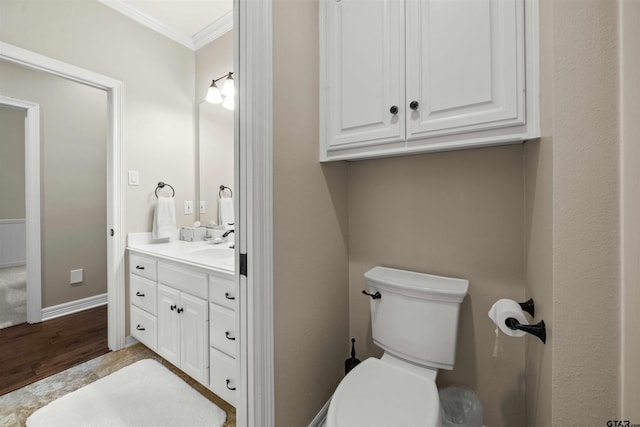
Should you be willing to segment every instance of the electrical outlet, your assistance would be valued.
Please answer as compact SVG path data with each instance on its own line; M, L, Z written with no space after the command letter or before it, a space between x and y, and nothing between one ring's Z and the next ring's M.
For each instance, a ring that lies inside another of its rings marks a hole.
M185 201L184 204L184 213L185 215L189 215L193 214L193 202L191 201Z
M83 269L78 269L74 270L70 270L70 284L75 284L84 282L83 281Z
M199 212L202 214L206 213L206 202L203 200L200 201Z

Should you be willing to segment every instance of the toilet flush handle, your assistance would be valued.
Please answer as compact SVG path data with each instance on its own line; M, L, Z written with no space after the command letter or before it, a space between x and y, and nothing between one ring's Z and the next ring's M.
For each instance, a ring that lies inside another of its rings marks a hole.
M362 293L369 296L373 299L381 299L381 295L380 292L375 292L375 294L373 294L369 293L364 290L363 289Z

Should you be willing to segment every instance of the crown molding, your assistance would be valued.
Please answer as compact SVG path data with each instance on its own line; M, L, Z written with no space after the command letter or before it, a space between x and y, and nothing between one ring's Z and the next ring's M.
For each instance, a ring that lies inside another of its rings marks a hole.
M198 50L208 44L225 34L233 28L233 11L230 11L198 32L193 37L194 50Z
M233 11L227 13L198 32L192 37L186 34L176 30L172 27L146 14L129 3L125 0L98 0L98 1L143 25L161 34L194 51L199 49L225 34L233 28Z

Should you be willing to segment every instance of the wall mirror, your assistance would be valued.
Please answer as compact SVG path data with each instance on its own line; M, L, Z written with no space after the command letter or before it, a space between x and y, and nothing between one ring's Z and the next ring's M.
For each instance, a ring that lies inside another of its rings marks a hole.
M234 188L234 111L225 109L220 104L212 104L205 101L198 104L198 139L199 175L197 179L199 183L200 204L204 202L204 213L200 212L200 220L203 225L220 224L219 209L219 197L230 197ZM220 186L228 187L232 190L226 189L221 191Z

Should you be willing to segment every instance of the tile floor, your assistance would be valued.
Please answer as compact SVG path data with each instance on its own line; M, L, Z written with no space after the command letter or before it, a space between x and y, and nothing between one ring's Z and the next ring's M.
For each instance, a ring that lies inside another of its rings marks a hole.
M0 427L24 427L29 416L39 408L62 396L139 360L150 358L160 362L227 413L227 419L223 427L235 427L235 409L203 386L183 373L177 368L140 344L115 352L109 353L27 386L10 393L0 396Z

